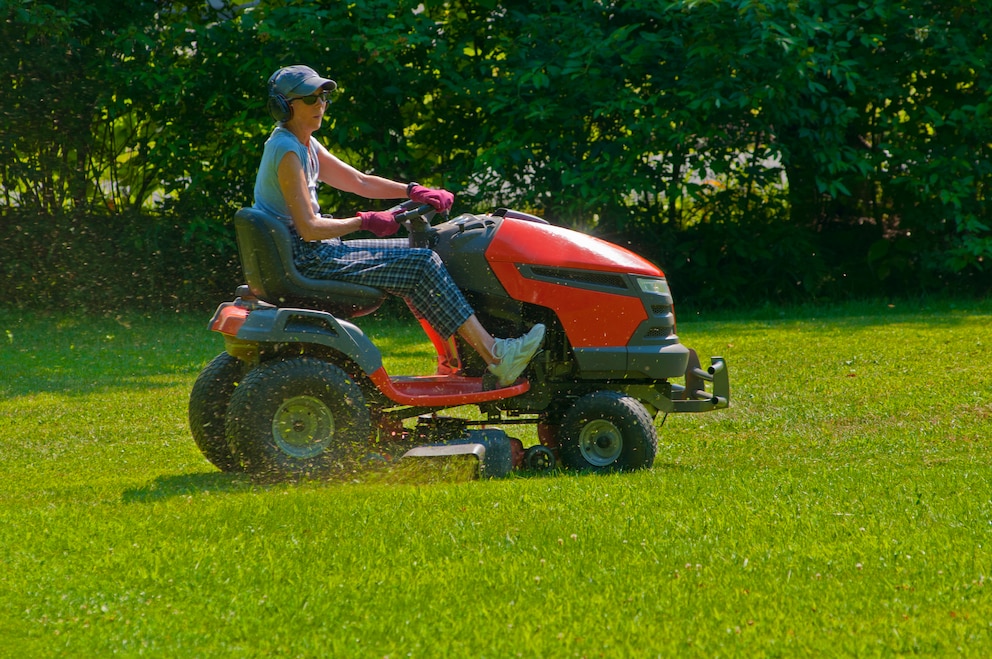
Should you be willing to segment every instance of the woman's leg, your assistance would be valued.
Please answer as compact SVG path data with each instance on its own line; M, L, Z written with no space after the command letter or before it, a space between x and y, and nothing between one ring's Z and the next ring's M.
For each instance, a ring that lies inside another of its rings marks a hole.
M354 282L382 289L408 300L430 323L443 339L455 335L473 314L473 310L446 270L438 255L429 249L402 247L396 241L380 240L362 240L323 244L313 252L315 256L300 269L305 276Z
M339 243L322 249L317 263L311 266L305 274L321 278L346 280L384 289L407 299L444 339L457 332L483 359L504 387L517 379L543 342L545 327L537 323L525 336L512 339L495 339L483 326L445 268L438 255L429 249L404 248L373 241L363 241L351 245Z
M493 353L495 341L494 337L483 327L474 312L465 323L458 329L458 333L483 359L487 365L497 363L499 361Z

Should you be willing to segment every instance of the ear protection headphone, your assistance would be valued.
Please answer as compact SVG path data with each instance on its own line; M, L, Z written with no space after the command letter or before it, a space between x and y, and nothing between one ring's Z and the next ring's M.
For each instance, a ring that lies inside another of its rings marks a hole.
M270 81L268 86L269 94L267 104L268 111L275 121L280 122L285 122L291 120L293 113L293 109L288 99L282 94L275 91L275 85Z

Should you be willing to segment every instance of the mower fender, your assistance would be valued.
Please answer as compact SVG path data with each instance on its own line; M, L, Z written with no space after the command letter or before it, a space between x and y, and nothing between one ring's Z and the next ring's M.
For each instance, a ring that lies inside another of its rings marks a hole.
M341 320L326 312L294 308L266 308L252 311L244 321L237 333L237 340L254 343L299 343L320 345L344 354L352 360L368 375L382 367L381 353L357 326L347 321Z

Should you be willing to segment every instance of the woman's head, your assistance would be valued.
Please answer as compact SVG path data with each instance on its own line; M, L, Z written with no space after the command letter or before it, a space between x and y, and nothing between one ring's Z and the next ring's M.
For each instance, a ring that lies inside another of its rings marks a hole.
M337 86L335 81L322 77L311 68L303 65L294 65L281 68L271 75L268 82L268 108L271 115L276 121L284 123L288 121L293 117L294 111L293 106L295 101L302 99L305 104L309 106L320 100L326 103L326 93L334 90Z

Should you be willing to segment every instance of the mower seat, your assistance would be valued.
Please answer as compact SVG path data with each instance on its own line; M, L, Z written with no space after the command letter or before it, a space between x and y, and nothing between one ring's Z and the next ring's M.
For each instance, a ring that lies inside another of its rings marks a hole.
M314 279L303 276L297 269L292 258L292 238L289 230L281 220L255 208L243 208L235 214L236 236L242 268L251 293L261 300L279 306L292 306L321 310L343 318L362 316L373 312L381 305L386 296L385 292L376 288L341 281Z

